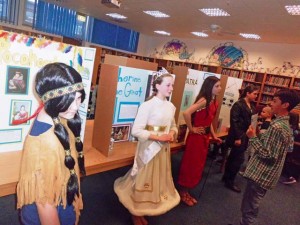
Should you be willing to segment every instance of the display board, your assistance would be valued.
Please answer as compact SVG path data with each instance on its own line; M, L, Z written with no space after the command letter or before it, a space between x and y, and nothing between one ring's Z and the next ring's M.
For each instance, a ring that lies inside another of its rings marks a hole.
M135 118L139 107L152 93L152 87L153 79L154 79L164 73L154 71L134 68L121 66L120 65L118 73L118 81L117 85L115 106L114 113L112 128L112 134L114 141L126 141L130 140L130 131ZM175 80L175 75L172 75L174 78Z
M222 103L218 120L217 132L220 132L227 131L230 126L230 111L232 106L239 98L239 90L241 89L243 81L242 79L232 77L228 77L227 79L226 86L224 91L224 95L222 101Z
M205 79L210 76L215 76L219 78L220 78L221 75L219 74L201 71L197 70L189 69L188 72L186 80L180 109L179 120L179 125L185 124L185 122L182 114L187 108L193 104L200 90Z
M217 132L222 132L227 130L230 124L230 109L233 103L238 100L239 94L239 89L241 88L243 80L241 79L213 73L189 69L188 72L182 98L180 110L178 123L179 131L177 141L180 142L184 141L187 131L187 127L183 117L183 113L187 108L193 104L202 86L205 79L210 76L214 76L218 77L221 81L222 90L220 94L221 96L217 96L217 101L219 102L220 106L217 112L216 118L213 123L215 128Z
M1 103L0 112L1 116L0 121L0 153L5 152L21 150L23 146L23 142L30 129L32 121L19 125L12 125L12 121L28 118L38 108L39 102L39 98L35 96L34 89L34 84L35 76L39 69L48 63L57 62L62 62L71 66L77 70L82 76L86 94L85 100L79 110L82 121L82 127L85 127L86 115L88 106L88 102L95 55L95 49L75 46L35 37L0 30L0 67L1 71L0 82L0 95ZM82 140L84 133L84 129L82 129Z

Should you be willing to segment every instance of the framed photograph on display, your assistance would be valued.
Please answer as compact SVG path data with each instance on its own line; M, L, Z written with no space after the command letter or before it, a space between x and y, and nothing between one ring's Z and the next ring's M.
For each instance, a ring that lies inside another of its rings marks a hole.
M119 105L119 107L117 111L117 122L124 123L133 122L137 114L138 108L140 106L140 102L120 102Z
M26 119L30 116L31 106L31 100L11 100L10 113L10 118L9 125L13 125L14 120L15 121L18 121ZM29 125L30 123L29 119L27 122L22 124L23 125Z
M29 72L29 68L23 67L11 66L7 66L6 83L5 88L6 86L6 94L12 94L27 95L28 93L28 88Z
M127 141L129 140L129 138L131 130L131 124L119 124L117 125L113 125L112 128L113 132L112 133L112 137L114 140L114 142Z
M192 106L192 101L194 100L193 97L193 92L191 91L184 91L181 105L181 111L183 111L187 109L191 104Z

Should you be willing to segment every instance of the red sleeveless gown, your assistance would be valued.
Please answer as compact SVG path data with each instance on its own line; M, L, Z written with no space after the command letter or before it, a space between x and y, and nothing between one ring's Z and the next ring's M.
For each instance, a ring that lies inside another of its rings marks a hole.
M182 159L179 174L178 180L178 184L184 187L189 188L194 188L199 182L202 176L207 156L209 144L209 138L210 134L201 135L193 133L189 133L186 140L186 145L184 153ZM204 126L210 126L215 116L218 107L217 103L213 101L209 106L209 112L206 116L206 108L196 112L194 119L193 127Z

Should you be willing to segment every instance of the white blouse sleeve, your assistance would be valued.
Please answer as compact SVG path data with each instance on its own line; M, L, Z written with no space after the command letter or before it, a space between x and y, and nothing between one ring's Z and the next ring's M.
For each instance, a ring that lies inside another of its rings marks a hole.
M176 134L177 136L178 130L178 129L175 122L175 119L173 118L171 123L170 130L170 131L173 130Z
M148 140L150 135L150 132L147 130L145 130L150 112L150 109L149 104L141 104L141 105L138 110L137 115L134 122L132 129L132 135L138 138L138 140L142 142Z

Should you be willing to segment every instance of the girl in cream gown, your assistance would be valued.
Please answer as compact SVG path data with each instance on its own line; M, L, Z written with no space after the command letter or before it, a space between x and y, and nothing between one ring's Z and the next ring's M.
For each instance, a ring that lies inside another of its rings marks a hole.
M120 202L127 208L132 215L134 225L145 225L148 223L143 216L151 216L163 214L174 207L179 203L180 199L179 195L174 186L171 170L170 151L170 146L169 142L172 142L177 131L176 125L174 121L175 106L165 98L169 97L173 89L173 76L166 74L156 78L153 82L153 88L154 96L149 100L143 103L139 108L132 130L132 135L138 138L138 144L133 167L128 171L126 175L117 179L114 184L114 189L119 198Z

